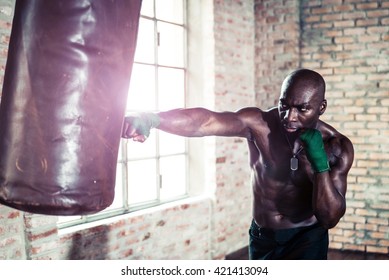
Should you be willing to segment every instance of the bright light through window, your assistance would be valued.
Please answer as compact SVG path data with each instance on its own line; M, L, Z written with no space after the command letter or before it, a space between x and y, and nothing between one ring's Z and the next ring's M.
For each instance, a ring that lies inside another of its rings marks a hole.
M138 46L135 56L135 60L127 104L128 113L143 111L163 111L175 108L185 108L185 47L184 4L183 0L147 0L143 2L141 26L142 35L138 37ZM136 143L130 140L123 140L126 150L123 164L126 168L128 192L128 202L130 207L137 204L160 203L184 196L187 192L186 185L186 139L178 136L168 134L154 129L145 143Z
M186 0L143 0L135 56L127 102L127 114L139 112L153 112L185 107L186 67L185 62L186 33L185 18ZM103 218L150 206L156 205L181 198L187 196L187 146L185 138L165 133L154 128L145 143L138 143L131 140L122 139L118 160L114 202L109 208L94 215L70 217L60 217L58 224L62 227Z

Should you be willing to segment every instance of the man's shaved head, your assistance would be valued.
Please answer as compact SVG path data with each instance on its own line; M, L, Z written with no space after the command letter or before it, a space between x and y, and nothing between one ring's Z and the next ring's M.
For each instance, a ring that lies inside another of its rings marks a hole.
M285 91L290 88L297 88L295 87L301 88L310 89L315 92L315 99L319 101L319 102L325 99L325 82L322 76L318 73L312 70L306 69L299 69L291 73L284 79L281 90L281 95Z

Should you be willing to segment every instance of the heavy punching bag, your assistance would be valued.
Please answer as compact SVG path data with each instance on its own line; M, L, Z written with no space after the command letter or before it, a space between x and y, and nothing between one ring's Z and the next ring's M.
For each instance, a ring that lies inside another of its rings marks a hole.
M140 0L18 0L16 2L0 108L0 203L23 211L51 215L77 215L95 213L111 205L114 197L114 191L117 159L126 101L135 50L141 4Z

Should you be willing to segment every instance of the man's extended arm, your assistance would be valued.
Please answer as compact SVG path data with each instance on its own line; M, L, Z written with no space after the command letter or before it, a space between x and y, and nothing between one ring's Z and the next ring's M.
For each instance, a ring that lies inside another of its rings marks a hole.
M251 108L242 109L236 112L216 112L201 108L192 108L188 109L176 109L168 111L156 113L142 113L135 116L130 116L126 117L123 127L122 137L127 138L132 138L137 141L143 142L150 133L150 129L154 127L172 134L189 137L216 136L229 136L248 137L250 132L249 129L250 116L258 110Z

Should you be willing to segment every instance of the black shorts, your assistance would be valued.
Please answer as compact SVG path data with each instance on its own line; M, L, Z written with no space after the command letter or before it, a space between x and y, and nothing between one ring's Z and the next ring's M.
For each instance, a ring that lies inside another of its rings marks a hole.
M274 230L264 228L260 228L253 220L249 232L249 258L252 260L256 259L295 260L326 260L327 256L329 241L328 234L328 230L324 228L318 223L308 226L288 229Z

